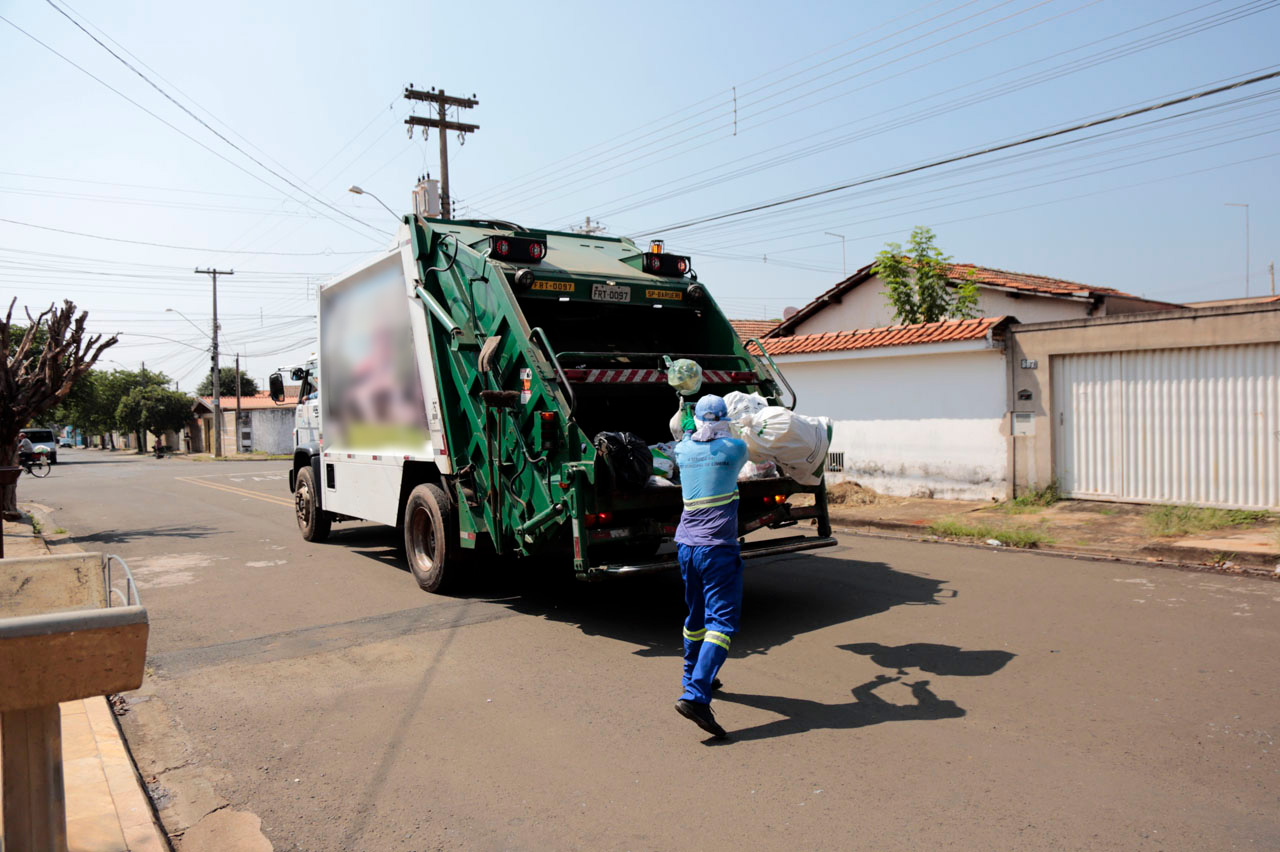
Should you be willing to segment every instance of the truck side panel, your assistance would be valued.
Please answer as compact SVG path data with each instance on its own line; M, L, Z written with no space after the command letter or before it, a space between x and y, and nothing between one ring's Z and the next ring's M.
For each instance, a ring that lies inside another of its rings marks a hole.
M325 452L321 459L323 506L326 511L394 526L398 519L401 471L404 462L398 458L392 459L374 458L369 455L356 455L347 459L347 453Z

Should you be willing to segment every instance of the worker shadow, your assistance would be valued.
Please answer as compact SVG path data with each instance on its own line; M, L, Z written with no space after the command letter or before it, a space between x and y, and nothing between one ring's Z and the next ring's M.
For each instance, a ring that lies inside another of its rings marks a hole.
M852 688L853 701L835 704L778 696L724 692L716 694L717 700L763 710L784 717L766 723L730 732L731 740L708 740L708 745L766 739L818 730L845 730L898 721L929 721L964 717L967 711L953 701L939 698L931 689L929 679L903 683L910 691L914 703L897 704L883 698L877 692L882 686L903 681L903 677L880 674L873 679Z
M953 701L941 698L932 690L930 680L905 681L909 667L941 676L980 677L994 675L1017 655L1001 650L966 650L956 646L931 643L914 643L892 646L875 643L854 643L837 647L869 658L880 667L897 670L895 675L881 674L851 690L853 701L835 704L778 696L717 692L716 698L724 702L744 705L776 714L783 718L732 733L733 739L739 741L756 740L822 729L850 729L897 721L926 721L964 717L967 711ZM878 688L898 682L909 688L914 703L895 704L878 694Z
M805 553L748 561L744 572L743 629L734 636L732 658L764 654L799 635L874 615L901 606L939 605L955 594L944 580L899 570L886 563L837 557L845 548L833 548L830 556ZM649 657L673 657L683 655L681 628L686 613L683 583L677 570L663 574L611 579L594 584L536 581L531 577L517 578L515 585L492 582L477 593L522 613L574 625L585 634L620 640L637 647L633 654Z
M142 539L175 538L191 540L204 538L218 534L220 531L201 525L170 525L130 529L105 530L95 533L73 536L68 540L80 545L111 544L120 544Z

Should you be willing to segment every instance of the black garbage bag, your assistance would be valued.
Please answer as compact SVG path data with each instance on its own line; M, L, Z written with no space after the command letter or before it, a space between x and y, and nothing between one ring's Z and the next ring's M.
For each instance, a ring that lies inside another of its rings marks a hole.
M597 481L618 491L638 491L646 485L653 471L652 455L646 443L633 433L605 431L597 434L593 441L597 454Z

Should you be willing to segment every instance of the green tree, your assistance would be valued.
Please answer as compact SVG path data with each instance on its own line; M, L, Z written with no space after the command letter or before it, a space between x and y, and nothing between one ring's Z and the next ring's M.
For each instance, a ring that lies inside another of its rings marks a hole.
M236 371L234 367L221 367L219 373L219 393L221 397L234 397L236 393ZM256 395L259 391L259 387L253 379L241 372L240 379L240 395L245 396ZM196 390L197 396L212 396L212 385L211 376L206 376Z
M132 389L119 403L115 417L120 425L133 431L148 431L155 435L157 442L161 441L165 432L179 430L192 419L192 399L185 394L155 384Z
M918 226L911 233L906 251L899 243L889 243L878 255L872 270L885 284L888 304L894 309L895 322L903 324L931 323L947 318L972 318L977 315L978 294L972 273L965 281L953 282L949 275L951 257L942 254L936 245L934 233L928 227Z

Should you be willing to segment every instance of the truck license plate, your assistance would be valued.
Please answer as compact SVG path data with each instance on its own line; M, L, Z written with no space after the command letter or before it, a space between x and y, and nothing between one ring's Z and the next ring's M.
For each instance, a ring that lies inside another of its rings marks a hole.
M626 286L599 284L593 284L591 294L592 300L611 302L631 302L631 289Z

